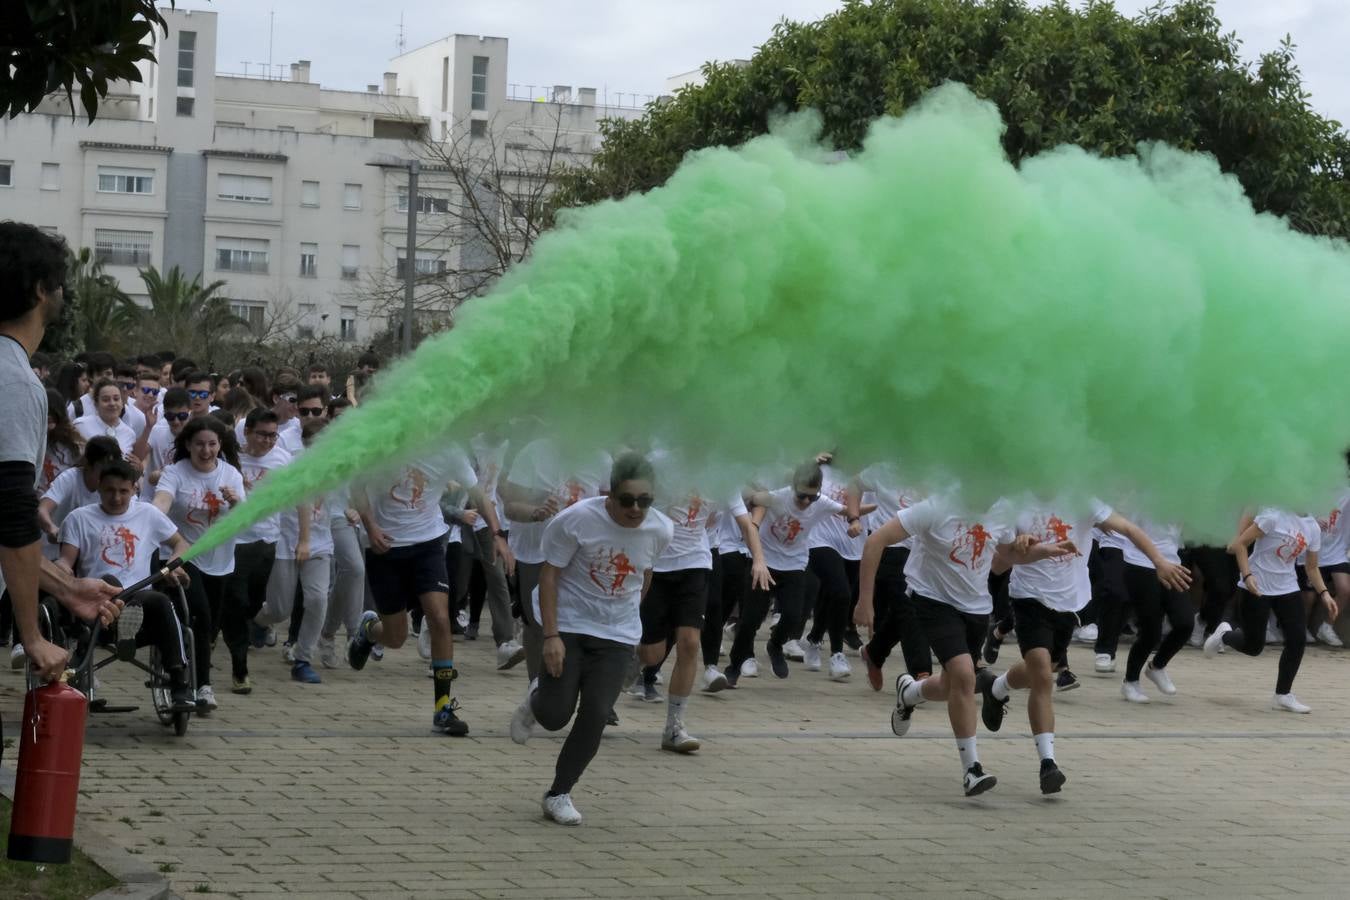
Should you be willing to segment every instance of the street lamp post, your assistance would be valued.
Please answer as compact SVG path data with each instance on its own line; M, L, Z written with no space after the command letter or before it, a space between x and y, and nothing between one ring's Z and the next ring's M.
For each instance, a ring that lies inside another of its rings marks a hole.
M414 298L416 267L416 235L418 204L418 185L420 166L420 161L415 158L408 161L408 209L404 296L404 317L402 341L403 354L411 353L414 310Z

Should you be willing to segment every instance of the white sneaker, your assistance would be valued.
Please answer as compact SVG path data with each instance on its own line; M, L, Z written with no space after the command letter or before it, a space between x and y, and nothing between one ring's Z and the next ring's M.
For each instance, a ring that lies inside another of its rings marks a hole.
M428 622L424 619L421 630L418 635L417 645L418 653L421 659L429 661L432 657L432 647L430 627Z
M820 671L822 662L820 644L806 639L803 646L804 654L803 658L804 666L807 671Z
M582 816L573 804L569 794L550 796L546 792L542 801L542 807L545 817L561 825L572 826L581 824Z
M510 735L513 742L524 745L532 735L536 720L530 704L532 696L537 688L537 681L533 681L528 685L525 699L517 708L513 714L510 724Z
M218 703L211 685L203 685L198 688L196 701L198 706L210 711L218 708Z
M321 665L325 668L333 669L339 666L334 637L325 637L321 636L318 641L320 661Z
M461 631L466 630L470 623L470 618L467 609L461 609L456 616L456 622Z
M524 659L526 654L522 645L514 640L509 640L497 647L497 670L507 670L517 665Z
M710 666L705 669L703 688L704 692L714 693L722 691L728 687L728 682L724 673L715 666Z
M844 681L849 679L852 673L851 666L844 653L840 652L831 655L829 662L829 678L834 681Z
M1190 647L1200 649L1203 645L1205 640L1204 627L1204 622L1197 617L1191 635L1187 642Z
M661 745L662 750L684 754L692 753L698 750L700 746L700 742L688 733L683 723L677 722L674 727L666 730L663 734Z
M1073 632L1073 641L1078 643L1091 644L1095 643L1099 635L1098 627L1095 623L1075 628Z
M1145 665L1144 674L1159 690L1164 695L1171 696L1176 694L1176 688L1165 668L1163 669L1155 669L1151 662Z
M1311 708L1301 702L1291 693L1285 694L1275 694L1273 697L1272 707L1274 710L1302 714L1306 714L1311 712Z
M1149 697L1142 691L1138 682L1122 681L1121 691L1122 697L1129 702L1140 704L1146 704L1150 702Z
M1316 632L1316 640L1327 646L1339 648L1344 646L1344 642L1339 637L1333 626L1327 622L1323 622L1318 628Z
M282 660L285 664L292 665L295 663L294 648L290 642L287 642L283 645Z
M1206 657L1212 658L1222 651L1224 645L1223 640L1223 636L1227 633L1233 630L1231 625L1226 622L1221 622L1216 628L1214 632L1205 639L1203 645L1203 652Z
M1115 659L1107 653L1095 654L1094 663L1094 669L1096 673L1107 674L1114 673L1116 669Z
M759 673L759 669L755 659L751 658L746 660L742 663L740 673L741 677L752 678L758 677Z
M783 652L785 657L790 660L799 662L804 659L804 649L802 643L797 640L791 640L783 644Z
M1284 636L1272 613L1269 617L1266 628L1266 645L1279 645L1284 643Z
M26 663L26 654L24 649L22 643L15 643L11 649L10 654L10 667L14 670L19 670L23 669Z

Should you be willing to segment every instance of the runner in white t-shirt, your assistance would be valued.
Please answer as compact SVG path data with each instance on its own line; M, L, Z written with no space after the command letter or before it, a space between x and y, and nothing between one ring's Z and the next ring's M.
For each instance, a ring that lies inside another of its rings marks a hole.
M112 578L120 585L135 584L150 576L152 556L160 545L169 545L176 559L189 547L172 522L153 505L136 500L136 470L124 460L113 460L103 467L99 478L99 502L76 509L65 520L61 529L61 563L79 577ZM181 626L168 597L159 591L145 590L134 595L143 612L143 622L134 637L138 647L155 645L170 681L172 704L177 711L195 708ZM187 581L181 568L173 573L173 577Z
M616 458L608 481L609 495L581 501L551 519L542 540L546 560L537 593L539 618L544 627L543 670L511 720L511 737L518 743L526 743L536 722L554 732L576 719L557 759L553 784L541 803L546 816L559 824L578 825L582 819L569 794L598 750L608 715L620 690L644 626L640 612L641 600L651 583L653 566L673 537L674 524L653 506L655 479L650 462L634 453Z
M1350 605L1350 488L1342 490L1333 501L1328 512L1317 517L1321 532L1320 567L1324 583L1332 590L1339 609L1343 611ZM1316 641L1331 647L1343 647L1344 643L1336 632L1333 620L1325 619L1313 631ZM1314 619L1313 596L1305 590L1304 603L1310 624ZM1300 586L1306 586L1306 575L1300 563Z
M834 453L826 453L818 457L823 475L822 495L845 507L847 516L825 518L811 533L808 569L819 582L812 626L802 643L804 667L809 671L819 671L822 663L821 643L828 631L830 644L829 679L841 682L851 677L851 667L844 653L845 637L857 635L851 620L857 589L859 563L865 538L860 513L862 490L857 480L845 477L830 464ZM858 640L856 650L862 646Z
M89 439L75 466L60 473L45 490L38 503L38 523L47 540L43 548L44 556L52 561L59 558L59 528L69 514L82 506L98 502L97 489L102 468L121 457L121 452L114 439L104 436Z
M897 697L891 728L899 737L907 733L914 709L926 700L945 701L963 769L963 785L967 797L982 793L995 785L997 779L983 771L977 755L975 697L976 680L975 661L984 637L992 604L988 586L990 571L1006 571L1009 566L1075 554L1073 542L1037 543L1031 535L1017 536L1014 510L1003 500L983 514L968 514L955 499L940 496L923 501L902 511L867 539L861 567L859 607L871 607L876 575L883 550L914 535L918 552L911 555L905 572L920 624L944 671L919 681L906 672L896 680Z
M1337 618L1338 605L1326 586L1320 570L1321 529L1315 518L1269 507L1243 521L1241 530L1228 547L1237 559L1240 576L1237 613L1241 628L1235 629L1225 621L1204 642L1204 652L1209 658L1217 654L1222 644L1254 657L1264 651L1266 622L1272 610L1284 633L1285 643L1281 653L1272 707L1279 712L1308 713L1311 709L1297 700L1291 689L1306 648L1306 617L1295 569L1298 558L1306 553L1307 578L1320 601L1325 605L1329 620ZM1255 545L1249 556L1248 545Z
M110 380L104 380L97 383L93 390L95 401L95 412L76 419L74 423L76 429L86 440L99 436L111 437L116 440L123 455L131 455L139 435L121 417L123 403L121 390L116 383Z
M450 736L465 736L469 726L455 714L459 704L450 692L456 676L450 618L450 585L446 563L446 539L449 529L440 507L441 497L450 486L473 486L477 478L465 453L456 446L450 446L365 481L362 490L354 490L352 498L361 515L370 543L366 556L366 572L376 610L364 612L356 635L349 641L348 660L354 670L363 669L376 643L393 650L404 645L409 632L408 611L420 604L424 616L422 628L430 630L434 692L433 729Z

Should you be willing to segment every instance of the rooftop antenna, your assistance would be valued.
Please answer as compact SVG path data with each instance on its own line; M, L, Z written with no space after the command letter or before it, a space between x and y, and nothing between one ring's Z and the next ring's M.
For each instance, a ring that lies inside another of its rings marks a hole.
M269 77L273 68L273 46L274 26L275 12L273 9L269 14L269 43L268 66L267 70Z
M398 54L401 55L406 51L406 43L404 25L404 16L401 11L400 18L398 36L396 43Z

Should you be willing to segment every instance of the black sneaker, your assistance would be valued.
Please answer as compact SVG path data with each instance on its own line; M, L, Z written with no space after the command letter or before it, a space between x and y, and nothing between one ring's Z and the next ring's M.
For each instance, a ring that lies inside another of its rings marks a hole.
M845 631L843 639L846 646L851 650L858 651L863 646L863 642L858 632L852 628Z
M351 668L358 671L363 669L371 655L374 644L366 637L366 629L370 623L378 619L378 614L368 610L363 613L355 635L350 639L348 647L348 660Z
M996 777L984 772L981 765L976 761L966 772L963 779L964 791L967 797L975 796L983 793L994 787L997 783Z
M766 644L766 649L769 659L772 671L775 676L781 679L787 678L789 674L789 668L782 647L770 642Z
M619 725L619 718L615 710L611 707L607 715L606 724L611 727Z
M896 679L896 703L891 715L891 726L894 734L898 737L902 737L906 735L909 729L912 715L916 707L906 704L903 699L904 689L910 684L914 683L915 679L907 673L903 673Z
M471 622L465 632L465 639L471 641L477 640L479 636L479 624Z
M1063 692L1073 690L1080 686L1080 682L1074 674L1067 668L1060 671L1056 677L1055 692Z
M981 693L983 700L981 711L981 717L987 729L992 732L999 731L1006 713L1007 699L1000 700L995 697L992 692L993 685L997 677L989 668L982 668L976 672L976 690Z
M1066 780L1066 777L1053 759L1042 759L1040 766L1040 787L1041 793L1046 795L1060 792Z
M991 624L987 633L982 652L982 657L987 664L992 665L997 661L1004 638L996 635L996 626Z
M727 684L727 688L732 689L736 689L740 675L740 667L735 665L728 665L723 671Z
M450 736L467 736L469 729L466 723L457 717L456 713L460 707L457 700L453 699L433 715L433 729Z
M170 692L171 708L172 712L189 712L196 710L196 702L194 693L190 685L184 682L174 684Z

